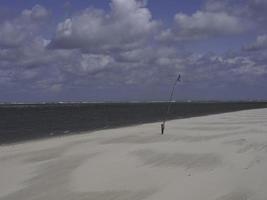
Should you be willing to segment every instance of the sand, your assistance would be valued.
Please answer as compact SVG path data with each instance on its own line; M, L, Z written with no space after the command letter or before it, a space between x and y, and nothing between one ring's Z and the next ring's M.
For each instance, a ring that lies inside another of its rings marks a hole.
M160 123L154 123L122 128L98 131L81 135L75 135L0 147L0 200L115 200L198 200L267 200L267 109L259 109L255 110L244 111L178 120L167 121L165 135L160 135Z

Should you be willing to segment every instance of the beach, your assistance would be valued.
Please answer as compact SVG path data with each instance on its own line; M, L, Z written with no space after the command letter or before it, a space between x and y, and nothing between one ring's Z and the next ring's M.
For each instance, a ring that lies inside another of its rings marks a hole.
M10 145L0 145L0 200L46 200L50 199L65 200L123 200L127 199L132 200L178 200L267 200L267 109L256 109L222 114L167 121L164 135L160 135L160 123L149 123L141 125L103 130L77 135L65 136Z

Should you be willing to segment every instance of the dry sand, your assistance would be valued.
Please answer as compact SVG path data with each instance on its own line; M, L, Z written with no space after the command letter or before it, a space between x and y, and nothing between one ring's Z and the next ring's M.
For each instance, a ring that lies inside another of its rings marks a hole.
M160 123L155 123L123 128L99 131L88 134L63 137L0 147L0 200L127 200L254 200L267 200L267 109L255 110L245 111L170 121L166 125L166 135L160 135Z

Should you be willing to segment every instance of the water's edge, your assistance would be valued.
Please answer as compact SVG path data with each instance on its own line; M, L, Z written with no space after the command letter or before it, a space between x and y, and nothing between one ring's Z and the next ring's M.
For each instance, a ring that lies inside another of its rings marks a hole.
M43 104L21 105L0 105L0 144L8 144L31 140L39 139L54 136L59 136L96 130L119 127L134 125L145 123L161 121L165 115L167 103L100 103L76 104L71 103L69 104ZM175 119L193 117L214 114L260 108L267 108L267 102L232 102L224 103L220 102L208 103L197 103L173 103L171 109L168 119Z

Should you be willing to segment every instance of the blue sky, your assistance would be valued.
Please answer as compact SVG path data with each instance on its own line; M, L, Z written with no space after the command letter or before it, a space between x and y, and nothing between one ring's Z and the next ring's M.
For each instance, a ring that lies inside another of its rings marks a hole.
M150 101L165 100L169 92L170 86L178 73L182 74L183 80L176 90L176 100L234 100L267 99L267 64L267 32L265 24L267 23L267 2L263 0L246 0L242 1L230 0L184 0L178 1L154 0L77 0L73 1L35 0L22 1L18 0L2 0L0 6L0 102L31 102L54 101Z

